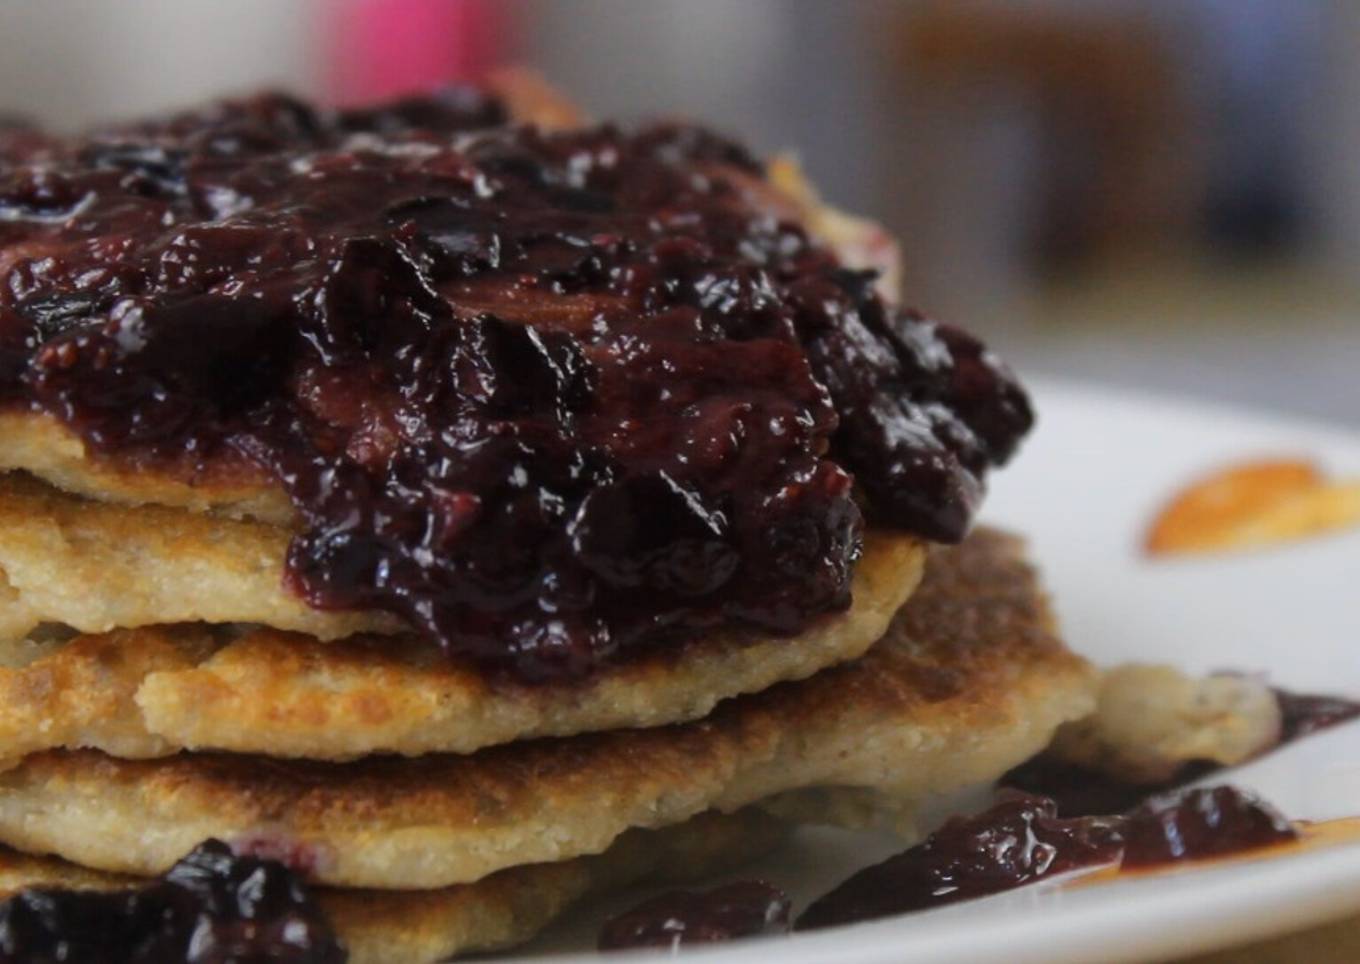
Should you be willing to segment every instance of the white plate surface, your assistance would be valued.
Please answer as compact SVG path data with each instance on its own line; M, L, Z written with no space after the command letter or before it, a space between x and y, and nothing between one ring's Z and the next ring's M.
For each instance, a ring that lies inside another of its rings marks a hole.
M1014 464L996 475L983 519L1027 533L1057 602L1069 644L1098 662L1161 661L1197 670L1232 669L1266 672L1279 685L1300 690L1360 695L1360 529L1255 554L1151 563L1137 549L1145 525L1169 494L1206 470L1249 457L1296 454L1317 459L1338 475L1360 476L1360 438L1325 426L1052 382L1033 384L1040 425ZM1256 939L1360 911L1360 845L1345 846L1085 887L1039 886L930 912L784 939L757 940L683 954L684 960L730 964L783 964L972 962L1006 964L1149 960ZM1319 819L1360 815L1360 722L1322 733L1223 777L1260 793L1294 818ZM799 908L853 871L901 848L887 837L808 829L786 851L749 870L789 888ZM536 943L521 960L601 960L586 950L602 917L647 895L641 892L583 911ZM618 964L657 957L611 954L608 961Z

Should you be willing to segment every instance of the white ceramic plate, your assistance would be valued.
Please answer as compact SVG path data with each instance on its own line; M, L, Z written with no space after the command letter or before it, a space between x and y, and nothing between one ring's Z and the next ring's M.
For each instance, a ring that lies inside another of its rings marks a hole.
M1042 381L1033 387L1040 415L1039 428L1014 464L996 475L983 519L1028 533L1060 612L1069 644L1098 662L1163 661L1198 671L1222 669L1265 671L1275 683L1297 690L1360 695L1360 534L1357 530L1254 554L1152 563L1137 550L1145 525L1168 495L1202 472L1247 457L1298 454L1318 459L1339 475L1360 476L1360 437L1322 426ZM745 942L684 954L685 960L731 964L828 964L832 962L1004 962L1008 964L1151 960L1256 939L1360 911L1360 844L1075 888L1043 885L929 912L811 934ZM1328 730L1218 779L1255 789L1293 818L1324 819L1360 814L1360 727L1359 723ZM798 909L855 870L902 848L888 837L808 829L785 851L740 876L757 874L789 888ZM601 918L647 895L639 892L582 912L528 949L531 960L600 959L596 955L560 956L589 948ZM656 957L613 954L613 964Z

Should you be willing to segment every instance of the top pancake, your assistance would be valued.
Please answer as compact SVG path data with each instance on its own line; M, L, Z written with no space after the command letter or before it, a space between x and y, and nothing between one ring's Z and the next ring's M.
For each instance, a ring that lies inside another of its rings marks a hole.
M295 513L285 493L257 468L243 462L183 472L160 471L144 466L131 466L93 454L78 435L54 418L39 412L0 412L0 470L24 470L65 491L104 501L135 505L151 504L184 508L198 512L215 511L232 518L252 518L284 526L292 525Z
M317 879L328 884L402 889L437 887L473 880L506 867L599 852L630 827L661 827L682 821L706 809L733 810L777 794L813 787L866 787L912 801L989 781L1046 746L1058 724L1087 715L1093 706L1093 673L1055 637L1045 600L1014 539L984 531L936 560L914 602L902 609L885 638L859 660L721 704L706 719L686 724L509 744L466 756L429 755L413 759L369 758L341 765L216 754L183 754L163 760L125 761L88 751L38 753L0 776L0 841L31 852L52 852L85 865L115 871L159 874L203 838L212 837L309 854Z

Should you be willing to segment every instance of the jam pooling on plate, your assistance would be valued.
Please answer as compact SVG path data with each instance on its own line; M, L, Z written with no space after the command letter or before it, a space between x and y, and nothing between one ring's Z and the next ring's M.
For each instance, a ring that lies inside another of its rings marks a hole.
M1360 717L1360 702L1345 697L1301 693L1275 688L1274 692L1281 711L1281 745Z
M31 888L0 902L0 961L4 964L161 964L187 960L198 964L246 964L252 962L287 964L340 964L348 958L326 918L294 874L281 863L249 857L235 857L222 842L209 839L157 880L137 889L109 892Z
M1297 839L1298 834L1290 822L1270 805L1250 794L1228 785L1177 791L1152 797L1126 815L1119 823L1123 842L1121 866L1126 869L1156 866L1183 860L1203 859L1234 854Z
M856 874L808 907L797 921L796 930L814 929L921 910L1002 892L1060 873L1117 862L1124 868L1138 868L1237 853L1296 839L1298 834L1286 819L1262 800L1230 786L1180 791L1149 800L1123 815L1059 818L1054 800L1015 793L979 815L951 820L920 844Z
M764 881L743 880L702 892L677 891L661 895L607 921L601 929L598 945L601 950L647 947L674 949L684 945L720 942L745 937L784 933L789 929L791 901L782 890Z
M726 622L788 633L849 603L849 574L859 552L863 518L937 540L959 540L979 499L986 467L1005 461L1032 421L1026 397L1003 366L970 335L884 304L869 273L849 270L799 226L797 204L774 190L745 150L697 127L664 123L626 132L609 125L555 133L506 122L499 103L473 91L456 91L361 111L325 112L276 94L64 139L21 127L0 131L0 403L62 419L100 456L192 479L233 473L283 484L300 520L288 559L289 582L312 606L396 611L455 653L538 679L580 675L624 648Z

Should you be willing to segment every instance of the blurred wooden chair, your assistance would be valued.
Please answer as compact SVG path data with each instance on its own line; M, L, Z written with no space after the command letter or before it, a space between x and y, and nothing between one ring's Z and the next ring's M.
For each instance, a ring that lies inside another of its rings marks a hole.
M1039 137L1033 246L1041 262L1052 265L1110 257L1186 239L1192 233L1203 182L1203 157L1167 37L1134 4L1113 10L1080 3L1066 9L989 0L928 0L894 6L889 51L899 97L927 98L940 91L1002 91L1024 100L1037 114Z

